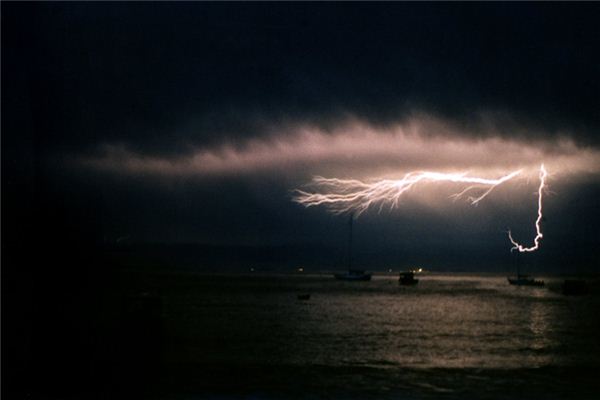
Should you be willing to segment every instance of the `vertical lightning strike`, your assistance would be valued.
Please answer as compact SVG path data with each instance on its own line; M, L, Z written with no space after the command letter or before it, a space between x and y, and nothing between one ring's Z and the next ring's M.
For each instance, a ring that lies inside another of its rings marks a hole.
M543 163L540 168L540 184L538 190L538 214L537 218L535 222L536 231L536 235L534 239L534 245L530 247L526 247L522 245L515 241L512 235L510 230L508 230L508 235L509 239L513 245L510 251L517 250L520 252L532 252L538 249L540 245L540 241L543 237L541 229L541 223L543 216L543 194L545 186L545 181L547 176L547 172Z

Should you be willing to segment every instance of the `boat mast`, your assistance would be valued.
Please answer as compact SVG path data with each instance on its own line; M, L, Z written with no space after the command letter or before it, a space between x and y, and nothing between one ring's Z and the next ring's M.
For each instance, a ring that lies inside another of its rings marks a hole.
M353 231L352 233L353 225L353 213L351 213L349 217L349 227L348 248L348 271L350 271L352 267L352 241Z

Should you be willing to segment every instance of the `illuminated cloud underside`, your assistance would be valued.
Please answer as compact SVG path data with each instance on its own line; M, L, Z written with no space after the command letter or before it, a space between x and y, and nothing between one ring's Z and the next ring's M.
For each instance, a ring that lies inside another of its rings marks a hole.
M413 122L409 125L382 130L378 130L359 123L347 124L336 131L326 133L317 129L302 128L288 129L283 133L245 141L237 145L224 144L212 147L197 148L187 154L176 157L149 156L130 151L126 147L117 145L104 145L102 155L80 160L85 166L118 174L154 176L222 176L238 174L282 174L325 175L356 178L391 177L414 170L430 170L461 173L466 172L491 175L522 168L537 169L542 162L555 174L600 173L600 153L597 149L579 147L572 140L566 139L552 141L513 139L485 135L481 138L470 135L445 131L438 135L433 132L425 132L425 127Z

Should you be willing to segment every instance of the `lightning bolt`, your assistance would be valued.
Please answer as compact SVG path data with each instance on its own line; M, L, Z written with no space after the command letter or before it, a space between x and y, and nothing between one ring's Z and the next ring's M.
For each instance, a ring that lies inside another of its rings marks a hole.
M336 215L352 211L357 217L372 206L378 204L380 210L387 205L392 209L398 207L399 201L402 195L419 183L426 182L448 182L470 184L459 193L450 196L456 199L478 190L478 194L467 197L471 204L476 205L488 195L497 186L519 175L523 170L517 170L497 179L490 179L468 176L464 173L416 172L407 173L401 180L381 180L376 182L368 183L358 180L347 180L332 178L325 178L318 176L313 178L312 185L322 189L321 193L317 192L311 193L301 190L295 190L295 195L292 200L307 207L323 205Z
M292 200L306 207L323 206L334 214L353 213L357 217L371 207L378 205L380 211L387 205L391 209L398 207L401 196L419 183L430 182L448 182L467 185L462 191L451 196L455 200L467 196L467 201L473 205L476 205L490 194L497 186L510 180L521 174L522 170L516 170L508 174L495 179L468 176L467 173L447 173L420 171L407 173L402 179L394 180L381 180L373 182L364 182L359 180L315 177L310 184L321 191L312 192L296 189ZM540 224L542 219L542 194L544 189L547 172L542 163L540 171L540 186L538 190L538 217L536 221L536 235L533 247L525 247L517 243L513 238L509 229L508 234L509 238L514 247L510 250L518 250L522 252L530 252L538 249L540 240L543 236L541 232Z
M534 245L530 247L526 247L522 245L515 241L512 235L510 230L508 230L508 235L509 239L513 245L511 250L517 250L520 252L532 252L538 249L540 244L540 240L544 237L541 230L541 223L543 216L543 194L545 186L545 181L548 174L543 164L542 164L540 168L540 184L538 190L538 214L537 218L535 222L536 231L536 235L534 239Z

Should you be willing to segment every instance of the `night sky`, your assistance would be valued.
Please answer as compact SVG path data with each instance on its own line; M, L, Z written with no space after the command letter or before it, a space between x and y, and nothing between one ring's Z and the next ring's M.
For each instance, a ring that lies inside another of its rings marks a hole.
M97 257L125 245L141 254L162 253L158 267L247 268L244 258L265 268L293 268L303 265L326 271L343 267L348 217L331 215L325 208L305 208L292 201L294 189L305 187L315 175L351 179L397 178L412 170L461 171L493 178L522 167L525 177L499 187L477 207L448 198L460 188L450 185L425 185L411 191L395 210L370 210L355 221L355 263L374 270L418 265L435 270L504 271L512 266L508 227L526 244L535 234L537 171L543 161L550 172L541 250L527 257L533 270L567 272L598 271L600 168L600 54L599 4L218 4L182 3L18 4L2 2L2 218L3 254L36 275L47 257L64 260L64 254L78 254L64 265L79 265L91 258L98 263L88 268L107 268Z

